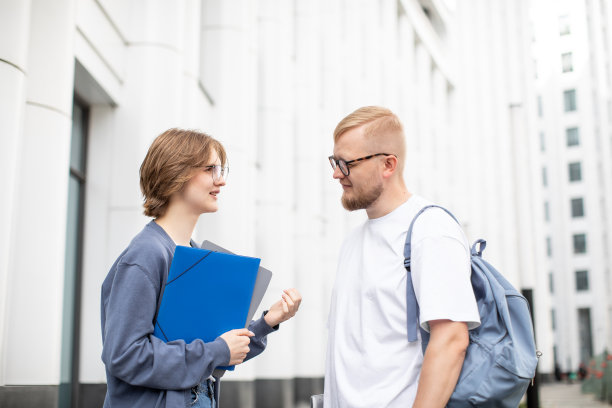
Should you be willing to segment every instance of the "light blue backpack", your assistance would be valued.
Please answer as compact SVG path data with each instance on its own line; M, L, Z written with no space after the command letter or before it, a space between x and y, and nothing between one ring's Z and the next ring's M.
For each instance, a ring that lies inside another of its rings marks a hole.
M446 407L474 407L517 408L535 373L538 358L528 302L499 272L481 257L487 242L480 239L475 242L471 249L471 281L477 302L481 323L479 327L469 331L469 344L458 382ZM438 207L445 211L456 221L455 217L447 210L442 207L431 205L420 210L412 221L407 234L404 252L406 269L408 273L407 287L408 342L417 341L417 329L421 331L423 355L429 340L429 333L419 327L419 308L415 294L410 271L411 247L410 239L415 221L427 208Z

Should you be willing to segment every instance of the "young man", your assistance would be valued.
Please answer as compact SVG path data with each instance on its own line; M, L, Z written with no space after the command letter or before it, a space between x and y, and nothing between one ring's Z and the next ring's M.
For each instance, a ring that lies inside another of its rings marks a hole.
M417 212L430 203L422 197L411 194L406 188L402 174L405 161L405 141L402 127L397 117L387 109L379 107L362 107L344 118L334 130L334 155L329 157L334 176L343 187L342 204L349 211L365 209L368 219L346 237L340 252L336 279L331 300L325 381L324 404L325 408L394 407L444 407L457 383L468 342L468 329L479 326L479 316L470 280L469 247L464 233L455 221L442 210L436 208L425 211L415 224L412 236L412 277L419 306L421 326L432 334L424 357L422 353L420 335L418 341L409 343L407 339L406 278L403 251L408 228Z
M219 395L219 377L224 373L215 367L239 364L261 353L266 348L266 335L277 329L279 324L294 316L301 302L301 296L296 289L285 290L281 299L246 329L236 328L207 343L198 339L188 344L181 340L166 343L153 335L155 317L161 290L165 284L176 245L197 246L191 237L200 214L218 211L218 194L226 181L228 170L225 150L219 142L205 134L189 130L170 129L157 137L151 146L140 168L140 184L144 199L144 214L153 218L133 240L115 262L102 286L101 303L101 317L103 346L102 359L106 367L108 387L104 407L216 407ZM213 315L217 310L202 311Z

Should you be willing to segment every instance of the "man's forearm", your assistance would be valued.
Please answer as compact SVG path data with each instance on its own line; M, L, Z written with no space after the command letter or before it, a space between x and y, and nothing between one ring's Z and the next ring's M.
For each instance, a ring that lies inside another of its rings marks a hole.
M425 354L420 376L417 394L413 408L429 408L444 407L448 401L455 387L460 374L469 340L466 323L446 321L430 322L431 332L431 337Z

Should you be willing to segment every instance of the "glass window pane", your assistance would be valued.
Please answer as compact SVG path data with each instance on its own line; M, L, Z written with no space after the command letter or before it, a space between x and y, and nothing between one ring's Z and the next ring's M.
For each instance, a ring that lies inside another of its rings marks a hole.
M546 167L543 167L542 170L542 184L545 188L547 185L547 171Z
M573 242L574 254L581 254L586 253L586 234L574 234L573 237Z
M588 272L589 271L583 270L579 270L575 272L576 284L576 290L579 291L585 291L589 289Z
M570 53L566 53L562 54L562 72L572 72L573 70L572 55L571 51Z
M584 207L583 198L573 198L575 199L571 199L571 213L572 217L583 217L584 215Z
M547 200L544 204L544 217L546 222L549 222L550 220L550 208L549 203Z
M569 181L572 182L577 181L581 181L582 177L581 176L581 163L579 162L575 162L573 163L569 163Z
M573 88L572 90L568 90L564 91L564 108L565 112L575 111L577 109L576 98L576 92Z
M70 167L82 173L85 171L84 165L85 161L85 131L84 110L79 106L75 104L73 108L72 129L70 153Z
M547 256L550 257L552 256L552 244L551 237L546 237L546 246Z
M566 130L566 134L567 146L578 146L579 144L579 132L577 127L573 127L571 128L567 128Z

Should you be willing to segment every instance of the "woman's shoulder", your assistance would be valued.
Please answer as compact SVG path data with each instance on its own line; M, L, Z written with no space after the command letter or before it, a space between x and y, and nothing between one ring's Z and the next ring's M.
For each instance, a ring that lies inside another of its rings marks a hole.
M173 252L172 244L149 224L140 232L134 237L126 249L120 257L119 264L136 266L146 271L150 271L159 269L166 270L171 262Z

